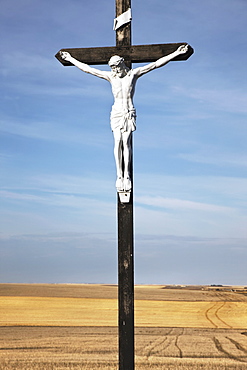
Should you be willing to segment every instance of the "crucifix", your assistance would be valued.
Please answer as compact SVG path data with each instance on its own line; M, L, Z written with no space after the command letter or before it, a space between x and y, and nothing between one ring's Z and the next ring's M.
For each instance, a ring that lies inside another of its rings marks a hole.
M118 197L118 307L119 313L118 317L119 337L119 370L134 370L134 292L133 213L133 177L132 154L132 133L136 128L136 114L133 102L133 98L136 82L138 78L155 69L163 66L170 61L179 60L187 60L193 53L193 49L186 43L139 45L131 46L131 0L116 0L116 17L114 21L114 28L116 32L116 47L62 49L56 54L56 58L65 66L73 65L85 72L106 80L111 83L114 102L111 113L110 122L114 137L114 152L117 173L116 186ZM111 71L104 71L91 67L91 65L109 64ZM132 69L132 63L147 62L144 66Z

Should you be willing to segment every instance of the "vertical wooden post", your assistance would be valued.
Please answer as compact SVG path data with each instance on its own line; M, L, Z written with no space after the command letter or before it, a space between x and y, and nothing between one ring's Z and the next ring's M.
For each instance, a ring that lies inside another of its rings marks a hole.
M133 161L131 161L131 168L132 190L129 203L121 203L118 195L118 290L119 328L119 370L134 370L135 365L134 354L134 259L133 244L134 244L133 229ZM128 23L116 31L116 46L131 46L131 23ZM116 18L131 7L131 0L116 0ZM125 64L131 69L131 60L125 60ZM132 159L133 157L133 150L132 139L131 143Z
M133 202L132 200L128 203L121 204L118 199L118 291L119 313L119 370L134 370L134 270L133 247Z

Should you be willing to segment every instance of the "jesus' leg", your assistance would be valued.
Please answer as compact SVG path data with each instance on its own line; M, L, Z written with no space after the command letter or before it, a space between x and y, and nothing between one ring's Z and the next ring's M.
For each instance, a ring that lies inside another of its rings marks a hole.
M116 165L117 176L116 185L117 191L123 191L124 187L123 186L123 176L122 161L123 157L122 148L122 135L119 128L113 131L114 138L114 142L115 140L114 147L114 154Z
M124 181L123 179L124 186L124 190L126 191L130 191L132 187L130 172L130 166L132 158L132 150L131 146L132 132L130 127L129 130L126 132L122 133L123 149L124 169Z

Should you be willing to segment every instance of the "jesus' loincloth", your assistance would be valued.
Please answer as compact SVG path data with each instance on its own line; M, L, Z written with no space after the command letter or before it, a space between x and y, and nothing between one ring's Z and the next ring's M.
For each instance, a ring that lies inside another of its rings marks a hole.
M119 128L121 132L134 131L136 130L136 113L135 109L127 110L123 111L123 109L116 109L113 105L110 117L110 122L112 131L114 131Z

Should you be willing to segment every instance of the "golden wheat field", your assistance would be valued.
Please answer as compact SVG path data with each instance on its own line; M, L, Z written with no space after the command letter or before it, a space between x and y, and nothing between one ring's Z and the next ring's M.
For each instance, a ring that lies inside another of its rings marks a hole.
M113 285L90 285L0 284L0 369L37 369L41 370L56 369L118 369L117 287ZM135 291L135 355L136 369L190 369L194 370L205 369L247 369L247 289L239 287L178 287L156 286L136 286Z

